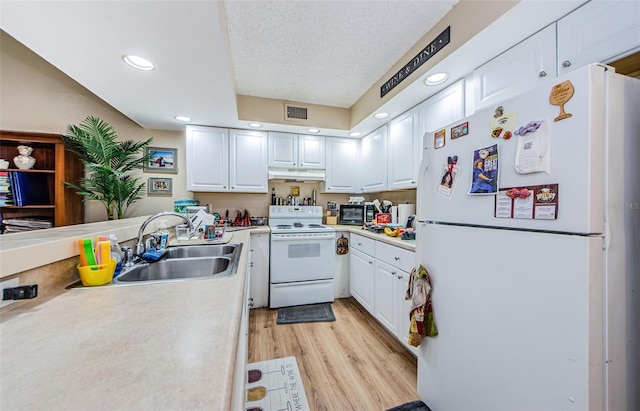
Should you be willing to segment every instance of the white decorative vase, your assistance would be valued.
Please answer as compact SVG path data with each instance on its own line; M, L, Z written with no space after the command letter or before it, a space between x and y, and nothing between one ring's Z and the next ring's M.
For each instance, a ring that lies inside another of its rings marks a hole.
M25 170L27 169L31 169L34 165L37 160L29 155L33 152L33 148L23 145L17 147L19 155L15 156L13 160L14 163L17 168Z

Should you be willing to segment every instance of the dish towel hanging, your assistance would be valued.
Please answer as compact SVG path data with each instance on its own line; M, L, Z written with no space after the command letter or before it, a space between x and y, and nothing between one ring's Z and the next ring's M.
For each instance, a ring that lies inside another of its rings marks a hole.
M438 331L435 323L431 297L431 292L432 288L428 272L424 266L420 265L419 267L413 269L410 275L408 286L404 300L411 300L410 317L410 326L408 342L411 346L419 346L422 339L424 336L434 337L438 335Z

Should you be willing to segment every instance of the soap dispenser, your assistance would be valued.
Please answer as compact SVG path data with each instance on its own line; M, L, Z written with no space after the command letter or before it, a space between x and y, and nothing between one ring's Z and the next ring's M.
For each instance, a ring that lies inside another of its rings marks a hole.
M158 248L159 250L163 250L167 248L168 246L168 240L169 234L168 227L166 223L166 220L161 220L158 225L158 229L157 233L158 237Z

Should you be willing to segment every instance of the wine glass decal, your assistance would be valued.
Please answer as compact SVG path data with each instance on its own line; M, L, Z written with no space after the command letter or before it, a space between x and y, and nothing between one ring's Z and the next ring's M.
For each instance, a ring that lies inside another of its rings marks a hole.
M574 93L574 88L571 82L567 80L554 86L551 91L549 98L550 104L560 106L560 112L559 116L554 119L555 122L568 118L573 115L565 112L564 105L567 101L571 99Z

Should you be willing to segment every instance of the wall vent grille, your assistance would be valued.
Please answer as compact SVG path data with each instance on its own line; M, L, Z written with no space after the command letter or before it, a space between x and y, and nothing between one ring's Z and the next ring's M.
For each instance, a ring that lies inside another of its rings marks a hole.
M308 120L308 109L305 107L296 106L285 104L285 120L297 121L304 120Z

